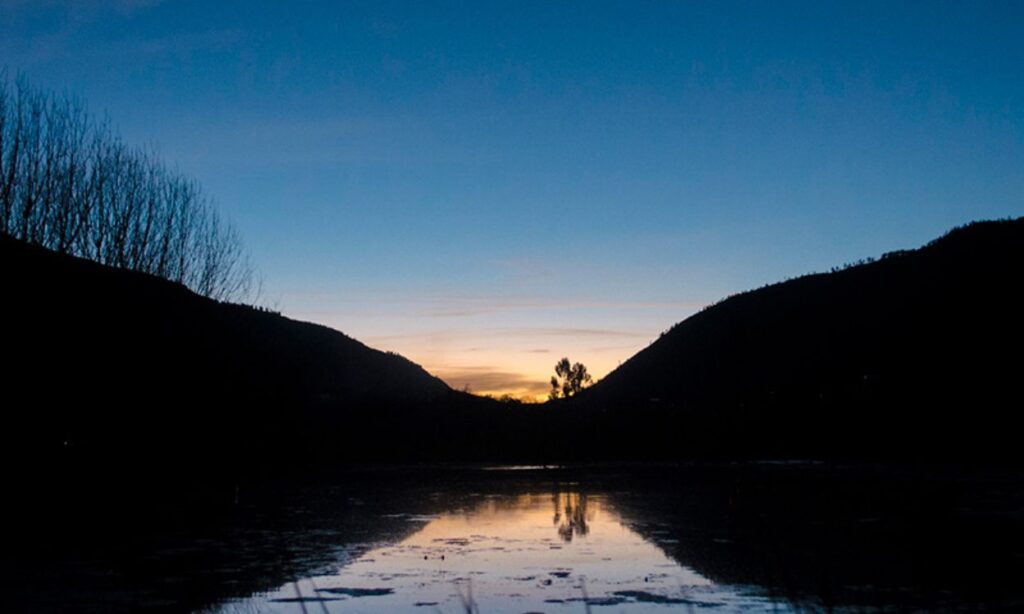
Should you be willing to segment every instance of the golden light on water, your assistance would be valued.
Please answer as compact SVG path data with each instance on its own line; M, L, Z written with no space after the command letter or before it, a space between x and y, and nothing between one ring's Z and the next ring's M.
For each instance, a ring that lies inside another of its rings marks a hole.
M581 598L597 597L617 606L616 611L648 611L651 604L634 596L667 597L698 593L710 603L719 604L715 583L666 556L665 552L626 525L622 517L604 496L557 488L551 492L501 496L471 497L462 503L452 502L453 510L436 516L392 515L393 520L407 519L411 525L422 525L402 540L369 549L345 564L334 574L315 577L299 589L309 594L349 596L340 604L366 612L407 612L417 614L427 606L441 612L466 611L468 604L477 604L481 611L516 614L526 611L549 611L553 604L561 604L565 611L582 611ZM238 605L282 607L297 594L295 585L290 585Z

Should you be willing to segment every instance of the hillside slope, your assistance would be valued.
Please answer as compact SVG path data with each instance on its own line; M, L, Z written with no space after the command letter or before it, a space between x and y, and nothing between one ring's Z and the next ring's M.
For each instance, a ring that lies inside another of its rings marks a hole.
M830 273L811 275L734 296L681 322L571 403L568 412L582 412L593 419L590 435L599 442L603 432L614 431L622 453L657 449L668 455L838 455L864 457L929 455L960 457L1018 454L1011 424L1021 403L1024 296L1020 291L1024 270L1024 220L975 223L953 231L920 249L889 254L879 260Z
M166 281L63 256L0 237L4 373L2 450L28 479L69 473L129 477L158 470L177 476L367 461L448 460L511 460L537 462L583 459L795 457L1002 459L1021 456L1012 423L1021 395L1024 302L1017 291L1024 272L1024 220L972 224L920 248L833 273L812 275L734 296L684 321L576 399L540 406L515 407L457 392L402 357L373 350L336 331L245 307L209 301Z
M367 430L386 426L400 434L402 421L466 400L417 365L399 356L374 350L337 331L244 306L214 302L166 280L56 254L0 235L0 282L4 295L2 306L4 372L3 441L4 451L30 463L108 459L108 470L128 470L128 465L205 466L283 464L296 455L357 458L374 452L389 453L388 446L373 445Z

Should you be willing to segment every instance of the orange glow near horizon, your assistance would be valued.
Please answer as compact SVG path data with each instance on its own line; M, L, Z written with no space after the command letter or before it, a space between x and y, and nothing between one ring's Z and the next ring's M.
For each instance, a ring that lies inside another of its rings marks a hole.
M288 316L315 321L343 332L376 349L396 352L416 363L455 389L497 397L507 395L526 402L546 401L555 364L563 357L585 364L595 383L657 338L662 331L700 308L702 304L679 302L619 302L534 300L501 300L485 297L473 299L413 294L406 296L347 298L336 311L292 311Z
M542 402L547 400L555 363L564 356L575 362L583 362L596 382L617 367L624 360L648 344L638 333L637 338L604 340L608 345L603 346L592 343L592 339L583 342L561 339L562 350L517 347L516 341L503 340L502 345L491 349L470 349L463 353L454 348L440 351L435 346L417 347L410 345L397 350L455 389L496 397L507 395L525 402Z

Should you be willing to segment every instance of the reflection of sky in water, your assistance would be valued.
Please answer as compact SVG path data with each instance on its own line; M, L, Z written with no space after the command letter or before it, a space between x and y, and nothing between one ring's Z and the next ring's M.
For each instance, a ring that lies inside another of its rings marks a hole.
M610 612L663 611L668 608L758 611L777 611L778 606L752 594L741 594L733 588L718 586L669 558L658 548L622 524L618 513L600 496L562 493L488 498L474 508L430 518L409 515L408 522L425 523L422 529L401 542L372 548L333 575L309 578L267 594L226 604L216 611L225 612L433 612L456 613L466 611L465 602L473 600L482 612L586 612L585 595L590 605ZM297 602L297 590L304 598Z

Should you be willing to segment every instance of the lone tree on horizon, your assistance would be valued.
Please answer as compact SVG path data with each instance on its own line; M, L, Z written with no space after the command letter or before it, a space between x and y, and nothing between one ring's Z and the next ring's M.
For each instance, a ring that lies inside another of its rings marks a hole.
M560 398L567 398L579 393L588 385L592 383L592 378L583 364L578 362L572 365L567 357L563 357L555 366L556 375L551 378L550 383L552 389L549 394L549 400L554 400Z
M219 215L212 202L195 181L169 168L147 150L126 145L107 123L91 117L78 100L67 95L56 95L32 88L23 76L11 84L4 69L0 68L0 232L59 253L86 258L106 265L152 274L184 285L202 295L219 300L252 300L257 289L248 256L234 228Z

